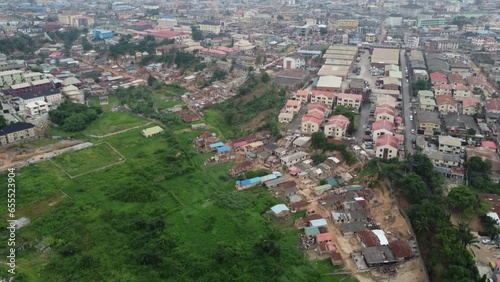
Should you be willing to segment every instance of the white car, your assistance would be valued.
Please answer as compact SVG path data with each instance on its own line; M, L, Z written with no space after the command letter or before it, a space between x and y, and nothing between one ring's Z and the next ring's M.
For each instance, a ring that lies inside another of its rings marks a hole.
M410 121L413 121L413 115L410 115Z
M411 129L411 133L414 134L415 134L415 129Z

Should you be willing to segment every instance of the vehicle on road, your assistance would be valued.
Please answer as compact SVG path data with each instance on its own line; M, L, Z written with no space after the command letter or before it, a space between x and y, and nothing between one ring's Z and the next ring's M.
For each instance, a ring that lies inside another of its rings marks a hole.
M410 117L410 121L413 121L413 115L410 115L409 119Z
M411 129L411 133L414 134L415 134L415 129Z

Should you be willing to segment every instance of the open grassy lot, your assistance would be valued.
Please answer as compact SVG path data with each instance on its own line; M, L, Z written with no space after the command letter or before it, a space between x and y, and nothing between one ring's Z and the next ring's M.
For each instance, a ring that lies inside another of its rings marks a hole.
M28 281L236 281L351 281L342 276L321 276L336 269L323 262L314 263L307 261L298 248L298 230L280 230L262 215L277 202L264 187L241 192L234 191L234 180L226 175L233 163L205 167L202 162L212 154L197 154L192 147L191 140L198 133L193 131L144 139L140 134L140 129L135 129L103 139L123 154L127 162L72 179L48 162L33 165L19 171L17 176L19 208L27 207L34 201L49 199L61 189L69 198L48 209L39 209L42 214L34 219L30 225L17 231L17 239L28 247L18 252L18 276ZM116 158L105 145L99 145L91 151L73 153L57 161L77 173L98 166ZM39 241L51 246L51 250L45 253L38 251ZM0 232L0 240L5 240L8 234L4 228ZM6 252L5 245L0 245L0 252ZM5 201L6 195L0 194L0 201ZM4 184L6 180L3 175L0 179Z
M97 169L122 161L123 159L115 150L106 143L101 143L92 147L82 150L54 157L51 161L65 172L74 177L81 174L90 172Z
M108 104L106 105L100 105L98 97L90 97L88 100L89 106L94 106L101 107L104 112L108 112L115 107L120 105L120 102L117 96L108 96Z
M86 134L91 135L104 135L123 130L136 126L148 123L148 121L134 116L128 113L124 112L105 112L83 132Z

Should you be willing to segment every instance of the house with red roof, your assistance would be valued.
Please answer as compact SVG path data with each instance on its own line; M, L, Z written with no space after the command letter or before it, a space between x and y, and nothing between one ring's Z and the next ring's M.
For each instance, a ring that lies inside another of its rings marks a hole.
M332 137L336 139L340 139L346 136L347 129L349 125L350 122L348 118L342 115L334 115L328 119L324 127L324 132L326 137Z
M482 141L481 144L482 147L485 148L495 151L496 151L497 147L496 143L492 141L484 140L486 141Z
M457 102L453 99L451 95L438 95L440 96L436 96L436 102L438 109L439 112L444 113L454 113L458 112L457 106Z
M486 99L485 108L487 113L500 113L500 98L488 98L490 99Z
M474 88L476 87L481 89L484 91L488 90L487 89L487 82L480 78L476 76L470 76L466 78L466 80L468 85Z
M435 96L442 95L451 95L452 93L453 88L452 85L448 84L437 84L433 86Z
M313 112L311 113L309 112L302 117L301 126L301 130L303 134L309 134L309 135L313 133L318 132L323 121L324 115L321 114L317 112Z
M300 112L301 106L301 102L297 100L288 100L285 105L285 110L290 113L292 113L295 115Z
M311 102L314 103L318 102L322 102L332 107L335 99L335 93L327 91L325 91L313 90L312 93L311 98Z
M354 109L359 109L361 105L362 99L362 95L356 94L341 93L337 93L337 99L336 103L337 105L341 105L346 107L350 107Z
M356 236L363 248L373 247L381 245L378 236L371 230L364 230L356 233Z
M323 102L318 102L314 103L311 103L307 105L307 106L308 113L316 112L322 114L323 116L327 116L330 112L330 107L329 109L328 105Z
M388 245L397 260L402 261L407 260L415 256L414 255L413 252L408 242L404 240L400 239L395 239L397 240L390 241Z
M394 123L394 119L396 115L396 111L395 108L390 106L391 105L383 104L385 105L380 105L376 107L374 115L375 115L375 120L388 120L392 123Z
M466 81L460 74L456 73L452 73L448 75L448 79L449 83L450 84L454 86L459 85L466 85Z
M434 85L443 84L447 84L448 82L448 80L445 74L438 72L434 72L430 74L430 79L432 84Z
M474 115L477 111L477 110L482 108L482 106L479 99L475 97L467 97L463 99L462 104L462 110L463 114L470 115Z
M399 140L396 136L390 135L383 135L378 137L376 142L375 143L375 156L386 160L397 157L398 156L399 146Z
M457 85L453 86L453 98L457 101L463 101L464 98L470 97L474 96L472 94L472 88L471 86L461 85Z
M300 101L302 103L309 103L311 94L309 91L305 90L297 90L295 96L296 100Z
M378 138L379 137L383 135L394 135L394 127L395 129L394 123L388 120L376 120L372 125L372 137L375 143Z

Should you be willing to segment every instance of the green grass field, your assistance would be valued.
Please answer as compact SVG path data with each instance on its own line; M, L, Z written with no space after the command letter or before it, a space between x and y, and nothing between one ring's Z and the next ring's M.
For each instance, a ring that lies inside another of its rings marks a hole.
M128 113L124 112L105 112L83 132L86 134L91 135L104 135L116 132L147 123L148 121L134 116Z
M94 106L101 107L104 112L107 112L111 111L112 108L120 105L120 101L119 101L118 97L114 96L108 96L108 105L100 105L98 97L90 97L88 100L89 106Z
M54 163L60 168L70 175L75 176L95 170L118 162L124 159L106 143L102 143L92 147L75 152L54 157L51 161Z
M337 269L326 261L318 262L307 261L299 249L298 231L291 228L280 229L262 215L278 201L263 187L236 193L233 179L228 177L227 172L233 163L203 167L203 163L211 154L196 154L190 142L199 132L184 132L174 136L178 143L174 144L163 135L145 139L140 133L140 128L102 139L118 150L128 160L124 163L71 179L49 162L32 165L19 171L16 176L18 209L22 211L36 206L36 217L29 226L18 230L17 242L29 243L42 241L52 247L47 253L38 252L34 245L17 254L18 277L28 281L256 281L356 281L347 276L322 276ZM72 174L78 174L117 161L118 156L105 143L89 149L57 157L53 161ZM53 201L60 190L69 197L48 209L46 204ZM0 231L1 240L6 239L7 231ZM178 170L178 166L194 167L190 170ZM5 201L6 194L0 194L0 201ZM0 252L6 252L5 245L0 245ZM0 181L6 182L5 176L1 176ZM1 270L6 270L2 263Z

